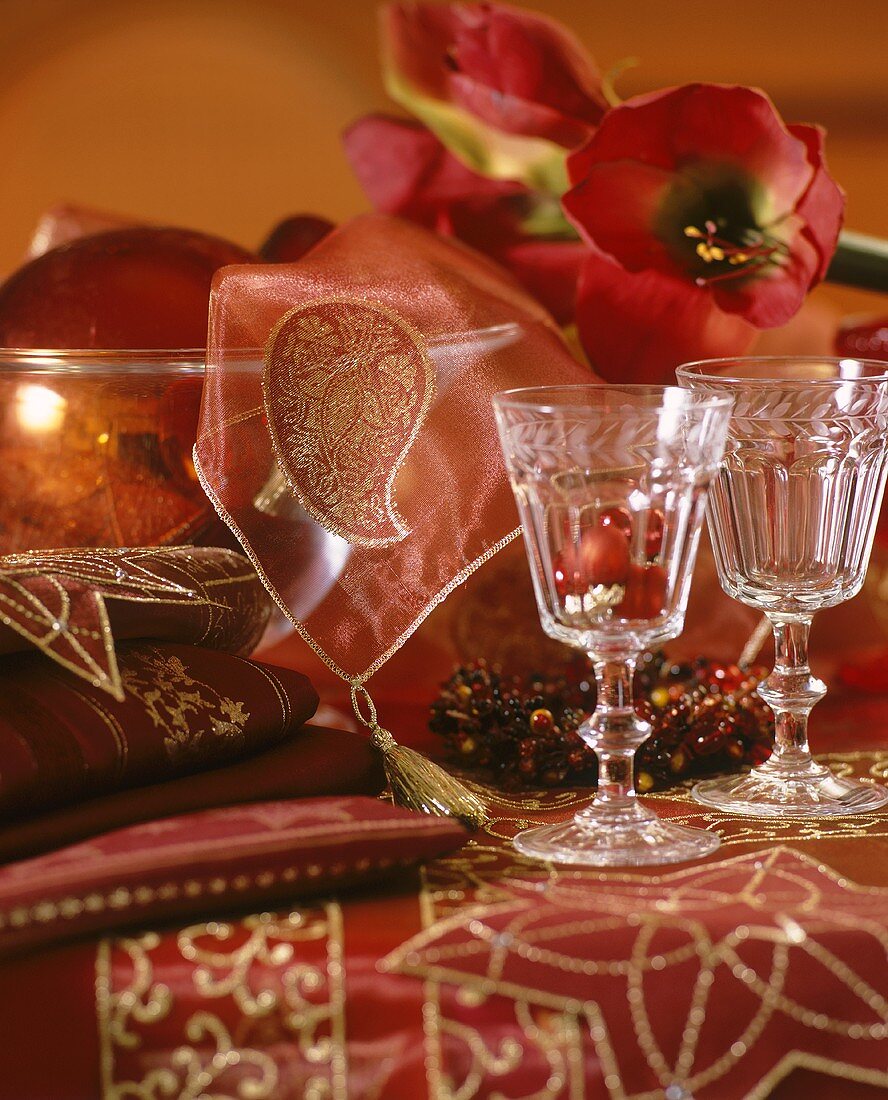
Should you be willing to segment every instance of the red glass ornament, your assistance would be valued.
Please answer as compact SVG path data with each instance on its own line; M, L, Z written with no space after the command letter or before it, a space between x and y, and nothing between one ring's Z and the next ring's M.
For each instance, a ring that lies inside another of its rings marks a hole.
M667 576L664 569L658 565L640 565L632 563L629 568L624 598L616 608L615 613L622 617L630 619L645 619L654 618L663 613L667 587Z
M58 349L192 349L206 346L210 284L216 270L223 265L254 262L256 257L233 243L205 234L170 228L139 227L112 231L78 239L47 252L14 272L0 288L0 346Z
M599 524L603 527L614 527L622 533L628 541L631 537L632 527L631 517L627 508L616 506L604 509L599 514Z
M572 546L567 546L555 557L554 570L556 590L561 598L570 595L582 595L598 585L608 586L625 583L630 570L629 542L625 535L613 525L583 530L580 540L579 552Z
M304 214L290 217L277 224L260 247L259 254L262 259L271 263L294 262L299 260L335 228L334 224L325 218Z
M662 547L662 542L664 527L664 519L662 511L655 509L649 514L645 540L645 553L649 561L658 556Z
M166 467L173 480L194 488L198 481L192 458L192 452L197 432L203 385L203 377L188 377L174 380L162 396L159 406L158 436Z

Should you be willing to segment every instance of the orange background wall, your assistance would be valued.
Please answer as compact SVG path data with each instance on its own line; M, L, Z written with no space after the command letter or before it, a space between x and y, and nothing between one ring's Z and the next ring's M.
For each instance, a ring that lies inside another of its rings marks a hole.
M254 246L277 219L291 212L314 211L339 219L366 207L338 145L340 130L362 112L387 106L376 62L374 0L0 0L0 272L16 266L39 212L62 199L218 233ZM849 193L848 225L888 237L888 2L884 0L709 0L532 0L526 5L569 22L605 68L633 54L642 62L619 83L624 94L694 79L756 84L768 90L789 121L820 121L828 127L830 167ZM842 306L872 305L878 298L837 293Z

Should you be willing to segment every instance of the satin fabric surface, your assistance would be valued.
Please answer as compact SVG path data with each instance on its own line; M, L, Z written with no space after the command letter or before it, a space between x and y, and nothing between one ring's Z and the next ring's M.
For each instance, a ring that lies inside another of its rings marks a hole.
M233 1097L248 1087L254 1096L283 1100L311 1095L399 1100L544 1096L553 1100L652 1100L685 1094L700 1100L876 1098L888 1088L884 942L888 932L888 815L796 823L720 817L696 805L683 790L656 797L658 813L720 833L723 848L704 863L640 872L553 869L518 858L507 841L519 827L571 813L591 796L586 790L497 798L490 827L459 852L430 861L421 874L243 917L209 904L200 917L30 954L0 967L0 997L6 1041L0 1051L0 1096L34 1098L113 1097L164 1084L171 1096L202 1092ZM888 767L884 738L888 698L844 699L837 695L817 708L811 736L834 766L884 783ZM421 708L404 707L399 720L419 732L425 723Z

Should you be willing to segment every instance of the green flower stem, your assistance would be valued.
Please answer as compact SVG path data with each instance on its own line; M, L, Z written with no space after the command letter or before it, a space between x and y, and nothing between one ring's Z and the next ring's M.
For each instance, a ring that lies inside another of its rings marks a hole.
M866 290L888 293L888 241L850 231L846 231L840 234L838 245L826 276L827 281Z

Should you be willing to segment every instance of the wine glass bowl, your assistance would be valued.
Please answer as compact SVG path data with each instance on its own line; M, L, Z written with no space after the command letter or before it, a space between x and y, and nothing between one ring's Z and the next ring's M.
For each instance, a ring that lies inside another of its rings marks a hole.
M735 402L725 453L708 497L711 538L721 585L729 595L767 614L775 630L776 668L757 690L775 712L775 748L770 759L746 776L705 781L694 788L694 796L706 805L755 816L810 815L819 816L871 810L888 803L885 789L840 779L812 759L807 742L808 714L827 689L810 671L806 650L813 613L854 597L864 583L888 466L888 374L887 364L857 360L741 359L687 364L676 372L681 385L698 394L731 395Z
M542 627L549 636L588 654L594 663L598 692L597 710L578 730L599 759L599 787L595 802L569 822L525 831L514 842L523 853L555 861L601 865L641 865L694 858L718 847L715 835L668 825L637 802L631 777L634 751L650 734L650 725L635 713L631 677L639 653L675 637L682 629L707 488L723 448L731 400L689 394L673 387L578 386L509 391L494 398L501 440L519 510Z

